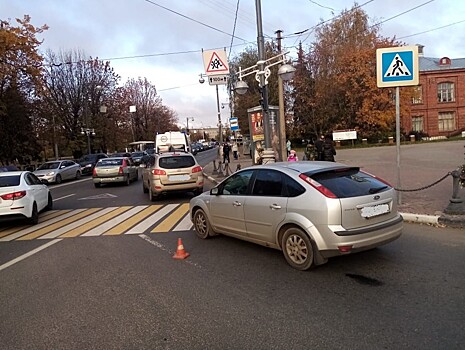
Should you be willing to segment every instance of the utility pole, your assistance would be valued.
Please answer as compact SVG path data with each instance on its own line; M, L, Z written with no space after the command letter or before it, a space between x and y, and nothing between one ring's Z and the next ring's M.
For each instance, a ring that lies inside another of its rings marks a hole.
M279 107L279 135L280 161L285 161L287 157L286 142L286 123L284 103L283 79L278 73L278 85ZM282 52L281 42L282 38L282 30L278 30L275 32L277 35L277 40L278 50L281 54Z

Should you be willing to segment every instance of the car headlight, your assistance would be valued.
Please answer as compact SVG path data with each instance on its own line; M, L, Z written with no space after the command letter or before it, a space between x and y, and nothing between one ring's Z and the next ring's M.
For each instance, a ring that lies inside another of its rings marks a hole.
M48 173L47 172L46 176L52 176L56 173L53 171Z

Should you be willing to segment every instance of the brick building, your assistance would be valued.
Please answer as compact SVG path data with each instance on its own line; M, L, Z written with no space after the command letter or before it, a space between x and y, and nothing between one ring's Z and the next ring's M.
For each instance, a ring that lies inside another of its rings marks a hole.
M424 57L422 53L423 46L419 46L419 84L416 89L412 103L410 115L402 117L402 126L405 132L409 132L413 131L427 133L430 137L437 136L454 136L460 134L465 130L465 58L451 59L447 57L437 58Z

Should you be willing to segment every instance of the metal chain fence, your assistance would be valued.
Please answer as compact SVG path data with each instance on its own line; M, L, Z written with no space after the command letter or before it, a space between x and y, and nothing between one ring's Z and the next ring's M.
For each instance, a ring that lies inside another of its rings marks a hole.
M412 192L419 191L430 188L431 187L439 183L445 179L449 176L452 175L452 172L448 172L447 174L442 177L438 180L429 185L425 186L415 189L404 189L396 188L394 187L395 190L401 192Z

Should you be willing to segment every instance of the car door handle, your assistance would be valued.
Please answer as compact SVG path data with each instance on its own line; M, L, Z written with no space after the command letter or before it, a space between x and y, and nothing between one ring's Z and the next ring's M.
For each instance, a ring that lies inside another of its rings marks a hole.
M281 209L282 207L281 206L276 204L274 204L270 205L270 208L273 209Z
M242 203L238 202L239 201L234 201L233 204L233 206L239 207L242 206Z

